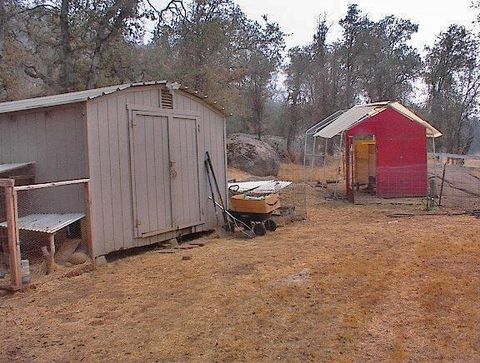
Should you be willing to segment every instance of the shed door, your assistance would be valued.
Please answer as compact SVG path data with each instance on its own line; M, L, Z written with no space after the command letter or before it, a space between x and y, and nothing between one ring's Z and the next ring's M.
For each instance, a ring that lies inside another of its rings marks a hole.
M197 123L195 118L179 118L154 112L148 112L134 111L131 126L131 151L135 237L147 237L200 224L200 207L198 177Z
M169 123L171 175L172 214L174 225L179 229L201 224L201 215L199 191L199 163L197 137L197 120L194 118L180 117L172 116Z
M171 201L169 167L168 117L164 116L133 113L131 139L133 193L134 209L134 224L137 237L144 237L155 232L166 232L172 230Z

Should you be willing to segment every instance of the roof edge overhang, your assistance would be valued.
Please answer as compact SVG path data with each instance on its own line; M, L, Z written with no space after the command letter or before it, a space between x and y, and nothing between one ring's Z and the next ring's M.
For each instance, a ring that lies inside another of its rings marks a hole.
M192 90L188 87L175 82L163 81L158 81L138 82L105 87L82 91L26 99L14 101L4 102L0 103L0 114L11 113L58 106L84 102L115 93L129 88L156 85L164 85L174 91L179 90L187 93L199 99L227 118L229 115L224 107L220 106L216 101L212 100L206 95L202 94L198 91Z
M442 136L443 134L428 122L406 107L399 102L395 101L390 103L389 106L409 119L422 125L426 129L426 133L428 138L437 138Z
M429 123L397 101L383 101L385 102L380 102L362 105L357 105L341 113L332 119L333 114L318 123L309 129L310 130L317 127L316 131L313 136L315 137L332 138L351 129L367 119L382 113L390 107L410 120L418 123L426 129L426 137L431 138L436 138L442 136L442 133L435 128Z

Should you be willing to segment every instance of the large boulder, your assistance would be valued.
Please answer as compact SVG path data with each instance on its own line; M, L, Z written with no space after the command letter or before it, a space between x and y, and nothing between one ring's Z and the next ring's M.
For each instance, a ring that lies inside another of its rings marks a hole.
M264 136L261 140L267 143L274 148L282 160L287 160L289 157L287 149L287 143L285 138L280 136L268 135Z
M258 176L277 176L280 168L280 157L274 148L267 143L257 139L251 135L243 134L233 134L228 137L227 144L227 155L229 167L231 166Z

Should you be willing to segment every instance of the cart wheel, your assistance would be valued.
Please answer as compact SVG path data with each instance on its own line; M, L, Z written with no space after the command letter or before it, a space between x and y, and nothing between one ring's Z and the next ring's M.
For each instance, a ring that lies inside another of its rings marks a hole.
M277 229L277 225L275 221L271 219L269 219L264 222L265 227L268 231L272 231L272 232L276 230Z
M245 226L243 226L247 229L252 229L253 225L252 227L252 222L249 220L248 220L244 222Z
M266 233L266 229L264 224L262 223L258 223L253 226L254 233L258 236L264 236Z
M235 224L233 222L229 221L228 221L226 225L224 227L226 231L226 232L230 233L234 233L235 231Z

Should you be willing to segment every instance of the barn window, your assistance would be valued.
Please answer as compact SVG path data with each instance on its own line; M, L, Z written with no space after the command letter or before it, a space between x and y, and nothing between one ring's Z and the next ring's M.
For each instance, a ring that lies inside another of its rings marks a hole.
M163 109L173 109L173 95L170 91L166 89L162 89L161 92L161 104Z

